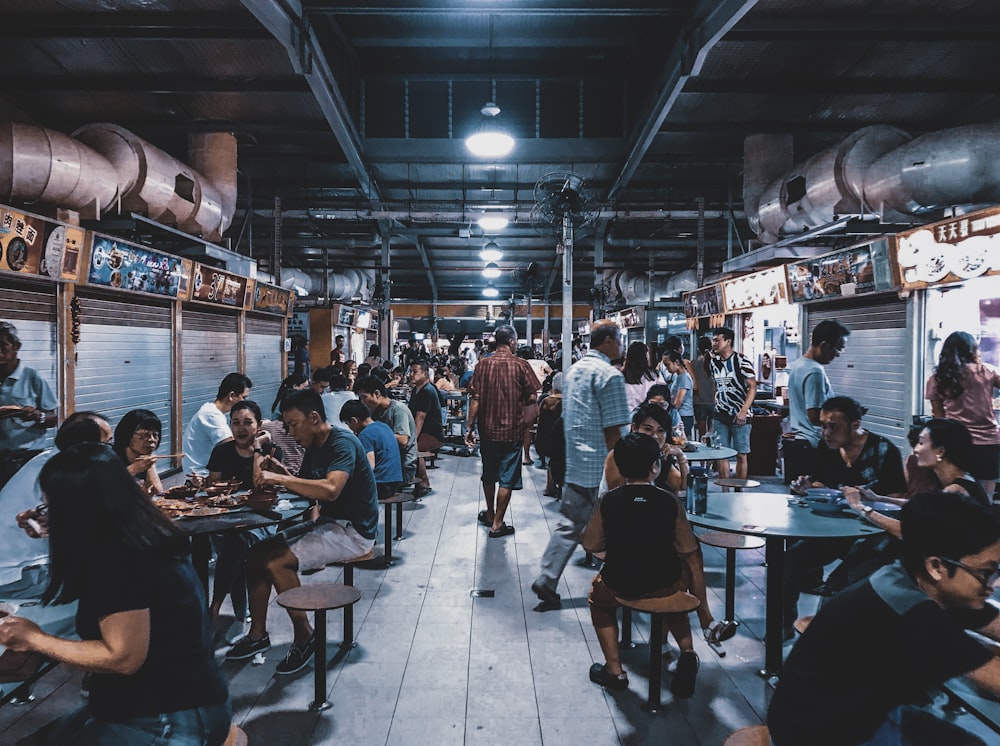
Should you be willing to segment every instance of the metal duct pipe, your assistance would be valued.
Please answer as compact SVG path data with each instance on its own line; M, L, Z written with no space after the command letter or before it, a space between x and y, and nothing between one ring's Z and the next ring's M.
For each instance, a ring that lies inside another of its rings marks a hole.
M747 221L754 233L760 233L758 209L760 198L767 186L794 167L793 137L789 134L751 134L746 137L744 143L744 171L743 194Z
M341 300L348 301L359 297L366 302L370 300L375 284L374 270L346 269L328 273L328 300ZM308 273L296 268L282 268L281 288L305 291L305 295L318 295L323 292L324 280L322 272Z
M614 272L608 282L626 304L646 304L650 298L649 272L630 269ZM652 290L652 298L661 298L669 295L669 279L663 274L656 274Z
M202 190L203 199L193 221L193 227L179 226L184 230L195 232L194 227L201 227L203 232L212 226L217 226L218 238L231 224L235 211L237 195L237 171L238 149L236 137L231 132L211 132L190 135L188 145L188 160L192 168L199 174L205 177Z
M114 204L119 194L119 189L114 166L98 153L64 134L50 129L8 121L0 127L0 200L52 204L96 216Z

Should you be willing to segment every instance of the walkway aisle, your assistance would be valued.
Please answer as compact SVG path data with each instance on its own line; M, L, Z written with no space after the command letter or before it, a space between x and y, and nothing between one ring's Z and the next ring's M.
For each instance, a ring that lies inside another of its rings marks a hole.
M585 599L594 570L577 565L582 549L567 569L559 589L564 599L562 611L533 613L537 601L529 587L558 514L558 502L543 496L544 470L524 468L525 490L515 493L507 520L518 529L514 536L491 540L475 518L482 506L479 459L447 456L438 459L439 468L430 472L435 491L419 502L404 505L405 539L394 546L395 563L389 570L355 570L355 580L365 595L355 608L356 649L328 672L332 709L316 715L305 710L312 698L313 668L291 677L274 677L274 666L286 652L292 633L286 614L272 602L268 623L273 646L264 665L223 663L223 671L230 679L235 715L253 744L265 746L312 744L396 745L501 744L628 744L669 743L681 746L718 746L733 729L762 721L769 689L755 674L763 659L763 552L741 551L737 609L744 623L721 660L698 639L701 667L696 694L691 700L670 703L669 674L664 675L665 710L653 717L643 709L647 688L646 645L624 652L632 688L610 695L587 679L591 663L602 660ZM36 686L37 701L31 707L0 709L0 742L10 744L79 702L79 674L56 670ZM707 547L708 581L714 592L713 611L722 617L723 553ZM330 655L342 633L341 612L329 613ZM340 582L341 571L331 568L306 578L305 582ZM640 614L635 640L644 643L649 618ZM472 589L487 592L474 599Z

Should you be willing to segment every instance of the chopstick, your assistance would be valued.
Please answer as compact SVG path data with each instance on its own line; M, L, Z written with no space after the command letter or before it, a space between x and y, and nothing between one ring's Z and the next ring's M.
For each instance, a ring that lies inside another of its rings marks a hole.
M156 459L177 458L183 457L186 454L182 453L178 453L176 454L156 455L152 455L152 458Z

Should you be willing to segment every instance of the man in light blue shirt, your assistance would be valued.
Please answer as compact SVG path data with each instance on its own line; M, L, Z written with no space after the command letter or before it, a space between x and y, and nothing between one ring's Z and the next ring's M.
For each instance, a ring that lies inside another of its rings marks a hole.
M591 329L590 349L582 359L571 366L564 379L563 415L566 450L566 482L560 504L561 517L544 553L540 575L530 586L542 602L535 609L541 611L560 608L561 598L556 589L561 574L573 553L590 518L597 500L606 457L621 435L621 430L629 421L624 379L621 373L610 365L610 360L622 356L620 329L611 320L600 320Z
M46 429L57 424L56 410L58 403L48 384L35 370L24 365L18 357L22 345L16 327L8 322L0 322L0 451L11 451L39 449L44 445Z

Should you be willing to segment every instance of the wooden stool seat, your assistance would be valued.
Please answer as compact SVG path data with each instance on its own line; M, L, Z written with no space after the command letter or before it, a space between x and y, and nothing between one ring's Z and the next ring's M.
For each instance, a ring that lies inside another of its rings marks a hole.
M735 596L736 550L745 549L757 549L766 545L763 538L737 534L721 531L707 531L696 535L698 539L703 544L726 549L725 621L735 622Z
M810 615L800 617L793 622L793 627L798 634L803 634L815 616Z
M723 487L734 488L738 493L744 489L753 489L759 487L761 483L759 481L751 479L723 478L718 478L713 480L714 484Z
M693 595L683 590L668 596L636 599L624 599L616 597L616 601L622 606L622 644L631 644L632 611L651 613L651 619L649 641L649 687L647 701L647 708L654 713L659 710L661 706L663 615L670 613L687 613L698 608L700 601Z
M438 455L438 451L418 451L418 457L427 460L427 468L432 469L437 468L436 463L436 459Z
M724 746L771 746L771 741L768 728L764 725L752 726L742 728L732 733L724 742Z
M245 732L239 727L235 725L232 725L226 740L222 746L248 746L248 738Z
M279 594L276 599L278 604L287 609L314 612L314 701L309 705L309 709L315 711L325 710L331 706L326 699L326 672L328 664L326 658L326 611L341 608L345 609L345 638L338 655L344 654L353 644L353 632L348 636L348 613L362 596L361 591L349 585L325 583L297 587Z
M403 503L412 501L416 498L413 493L406 493L400 492L379 500L379 503L386 507L384 520L385 528L385 565L388 566L392 561L392 543L394 537L396 541L403 539L403 522L402 507ZM396 534L393 538L392 523L392 505L396 505L396 515L397 521Z

